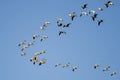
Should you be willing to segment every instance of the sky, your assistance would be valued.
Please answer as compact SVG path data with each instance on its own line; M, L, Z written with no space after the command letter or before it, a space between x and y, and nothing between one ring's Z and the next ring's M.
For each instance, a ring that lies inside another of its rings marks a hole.
M120 58L120 26L119 28L120 22L119 23L120 15L120 0L110 0L115 4L106 9L104 4L108 0L94 0L71 0L67 1L63 0L0 0L0 37L1 35L0 42L0 50L1 54L0 59L1 66L0 67L0 80L41 80L39 79L46 80L120 80L120 62L119 64ZM25 56L21 56L21 47L17 46L20 41L26 40L27 43L33 41L32 37L35 33L41 35L39 36L46 35L49 37L45 40L40 43L40 37L37 39L35 39L35 44L27 49L23 50L28 54ZM41 50L46 50L45 54L39 56L38 58L41 59L46 58L46 63L40 66L39 66L37 62L34 66L32 62L28 60L35 54L33 53L37 52ZM78 17L82 11L88 11L91 9L95 10L98 14L96 21L92 21L90 15L86 16ZM56 21L58 18L62 18L64 23L71 23L70 27L66 28L58 27ZM51 24L48 25L44 31L40 29L40 25L41 27L45 21L50 21ZM77 17L72 21L68 14L74 12L76 13ZM107 66L110 66L110 71L103 72L102 69ZM64 34L59 36L58 34L61 29L67 32L64 36ZM63 64L70 62L70 66L67 68L63 68L62 69ZM97 20L102 19L105 21L99 26L97 24ZM112 71L116 71L118 74L113 76L109 76ZM74 73L72 70L72 66L78 66L78 68ZM96 70L92 67L97 63L101 65L96 69ZM83 10L81 7L84 4L88 4L87 8ZM62 64L62 65L58 67L54 67L54 65L59 62ZM98 11L98 7L102 7L105 9L102 11Z

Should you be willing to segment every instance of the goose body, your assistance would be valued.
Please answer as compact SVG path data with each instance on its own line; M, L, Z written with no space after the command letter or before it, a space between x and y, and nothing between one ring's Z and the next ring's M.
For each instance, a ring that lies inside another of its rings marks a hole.
M55 66L56 67L60 66L62 64L60 63L56 63Z
M108 67L103 68L103 71L109 71L110 66L106 66Z
M80 15L81 18L83 15L88 15L88 13L86 12L81 12Z
M76 16L75 12L67 14L70 16L72 21L73 21L73 20L77 15Z
M33 37L33 39L35 39L39 37L39 35L38 34L34 34Z
M66 34L66 32L64 31L59 31L59 36L62 34Z
M112 72L110 75L112 76L117 74L117 72Z
M94 64L94 69L95 69L101 65L98 64Z
M88 8L87 7L88 4L84 4L82 7L81 5L82 9Z
M35 44L35 41L28 43L28 46L31 46Z
M25 56L26 54L27 53L23 52L22 51L21 56Z
M46 63L46 59L43 59L39 61L39 65L45 64Z
M40 41L42 41L48 38L48 36L44 35L42 36Z
M69 67L70 63L68 63L64 65L63 68L65 67Z
M73 73L78 67L77 66L73 66L72 69Z
M100 20L98 20L98 26L100 26L100 24L104 21L102 19Z
M25 39L24 41L20 41L18 44L18 46L21 46L25 44L26 43Z

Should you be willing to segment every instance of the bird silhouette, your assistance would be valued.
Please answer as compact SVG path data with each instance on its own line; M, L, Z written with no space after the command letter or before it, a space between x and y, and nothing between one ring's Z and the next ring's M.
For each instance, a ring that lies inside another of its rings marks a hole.
M35 39L39 37L39 34L34 34L33 37L33 39Z
M110 75L112 76L117 74L117 72L112 72Z
M59 36L62 34L66 34L66 32L64 31L59 31Z
M95 69L101 65L98 64L94 64L94 69Z
M73 66L72 69L73 73L78 67L77 66Z
M63 68L68 67L69 67L70 63L66 63L68 64L64 64Z
M43 59L39 61L39 65L45 64L46 63L46 59Z
M72 23L68 23L64 25L63 24L63 29L65 27L69 27L71 24Z
M102 8L98 8L99 11L103 11L105 9Z
M40 40L41 42L49 37L45 35L43 35Z
M109 6L113 5L112 1L107 1L105 4L106 8L110 7Z
M103 71L109 71L110 66L106 66L108 67L103 68Z
M98 26L100 26L100 24L104 21L102 19L100 20L98 20Z
M88 15L88 13L86 12L81 12L80 15L81 18L83 15Z
M72 21L73 21L74 18L78 16L75 14L75 12L67 14L70 16Z
M26 40L22 40L24 41L20 41L18 44L18 46L21 46L25 44L26 42Z
M57 63L56 62L55 67L57 67L61 65L60 61L59 63Z
M85 4L81 6L83 10L84 9L88 7L86 6L89 4Z

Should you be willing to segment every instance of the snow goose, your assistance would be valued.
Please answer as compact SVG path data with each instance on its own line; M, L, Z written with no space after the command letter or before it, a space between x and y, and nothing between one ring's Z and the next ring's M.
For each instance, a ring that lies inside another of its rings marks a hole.
M78 16L75 14L75 12L67 14L70 16L72 21L73 21L74 18Z
M95 69L101 65L98 64L94 64L94 69Z
M59 36L62 34L66 34L66 32L64 31L59 31Z
M42 41L48 38L48 37L49 36L43 35L40 40L41 41Z
M106 66L108 67L103 68L103 71L109 71L110 66Z
M81 6L83 10L84 9L88 7L86 6L89 4L85 4Z

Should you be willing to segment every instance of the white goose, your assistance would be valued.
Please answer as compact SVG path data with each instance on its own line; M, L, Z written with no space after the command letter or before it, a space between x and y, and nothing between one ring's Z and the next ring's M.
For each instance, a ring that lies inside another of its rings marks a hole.
M45 24L40 27L41 30L45 30L46 29L46 25Z
M75 14L75 12L67 14L70 16L72 21L73 21L74 18L78 16Z
M39 37L39 34L34 34L33 37L33 39L35 39Z
M35 41L31 41L33 42L29 42L28 45L29 46L31 46L35 44Z
M57 21L57 23L59 23L63 21L63 19L62 18L58 18Z
M112 76L117 74L117 72L112 72L110 75Z
M25 44L26 43L25 39L24 41L20 41L18 44L18 46L21 46Z
M22 51L27 48L29 48L29 46L27 45L23 45L21 49L21 51Z
M110 7L109 6L113 5L112 1L107 1L105 4L106 8Z
M41 52L40 50L40 54L42 54L46 53L46 50L42 50Z
M103 68L103 71L109 71L110 66L106 66L108 67Z
M103 11L105 9L102 8L98 8L99 11Z
M55 67L57 67L61 65L60 61L59 63L57 63L56 62Z
M42 36L40 41L42 41L48 38L48 36L44 35Z
M43 59L39 61L39 65L45 64L46 63L46 59Z
M96 14L96 11L95 10L91 10L90 9L89 14L93 13L91 14Z
M94 64L94 69L95 69L101 65L98 64Z
M73 66L72 69L73 73L78 67L77 66Z
M47 25L51 23L48 21L47 20L44 24L47 26Z
M22 51L21 56L25 56L26 54L27 53L23 52Z
M63 68L65 67L69 67L70 63L68 63L64 65Z
M36 56L36 57L40 55L40 52L36 52L35 51L34 56Z
M81 12L80 15L81 18L82 16L83 15L88 15L88 13L86 12Z

